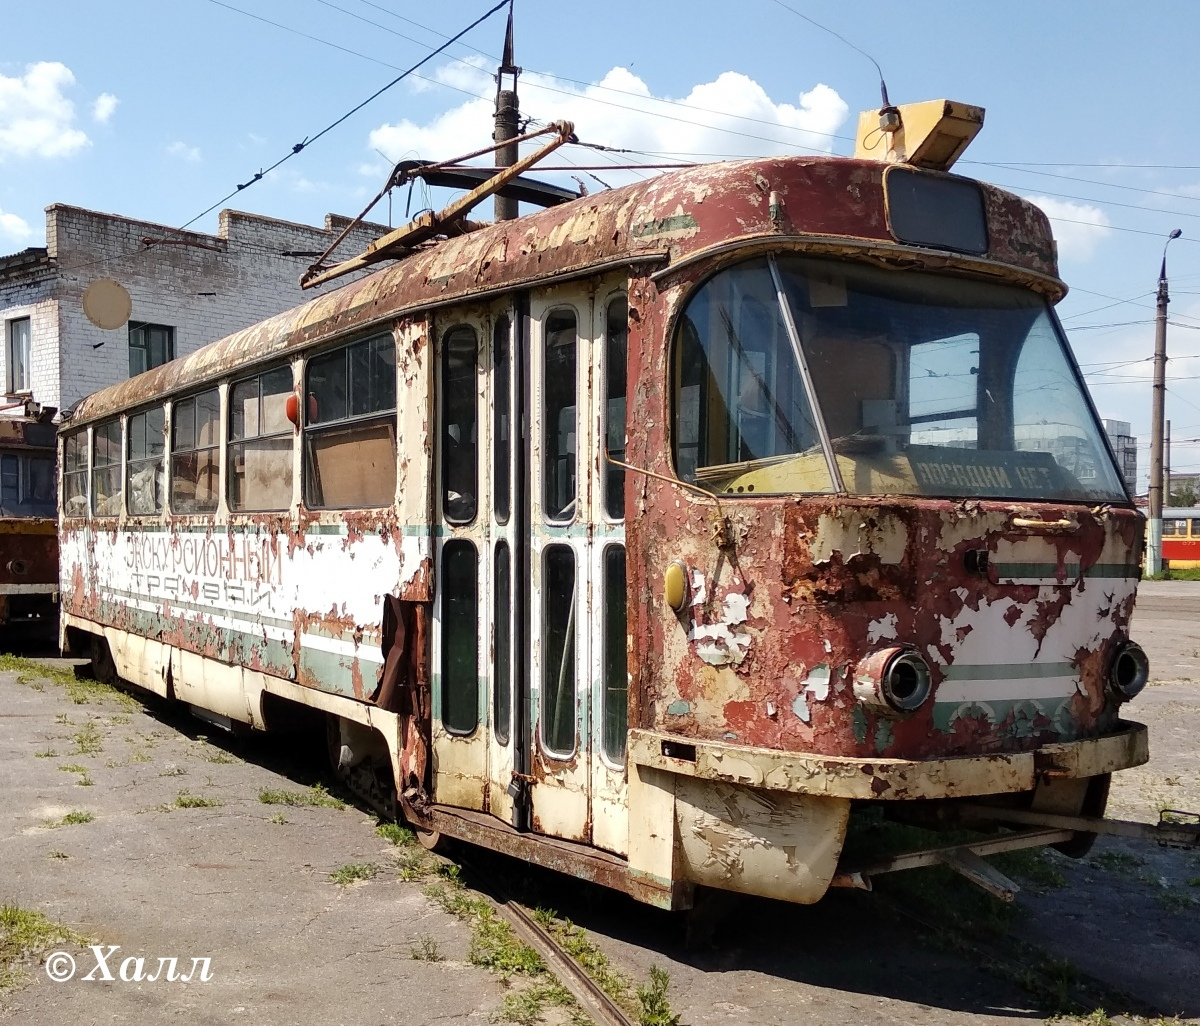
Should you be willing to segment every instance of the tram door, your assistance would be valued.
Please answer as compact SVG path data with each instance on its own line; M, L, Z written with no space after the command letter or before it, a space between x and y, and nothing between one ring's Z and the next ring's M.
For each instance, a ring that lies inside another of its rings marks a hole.
M436 802L485 811L521 829L626 851L624 744L627 700L623 478L604 462L604 448L624 458L625 301L616 279L606 287L577 285L523 294L510 303L448 310L436 316L438 384L437 580L433 630L434 693L433 752Z
M519 824L524 803L525 827L538 833L625 850L625 817L612 815L623 800L623 728L619 751L604 748L604 716L611 699L625 709L626 668L623 498L609 499L616 516L606 511L605 423L609 419L603 376L608 296L593 283L533 293L522 321L520 403L527 428L519 464L524 544L519 557L521 623L519 643L519 701L523 714L516 753L515 810ZM624 299L616 293L621 403L613 433L624 446ZM619 665L619 695L605 695L605 654ZM603 805L603 825L595 820Z

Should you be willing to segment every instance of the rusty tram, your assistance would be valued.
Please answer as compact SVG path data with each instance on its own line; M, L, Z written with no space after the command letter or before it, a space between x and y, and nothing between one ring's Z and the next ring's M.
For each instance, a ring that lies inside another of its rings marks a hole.
M55 455L56 447L55 408L43 407L24 395L0 397L0 630L7 633L9 641L27 640L30 632L53 638L57 632L58 596L58 557Z
M1022 198L946 171L980 123L983 111L941 101L865 114L856 158L790 157L701 165L492 225L464 223L357 281L84 400L60 431L63 636L121 678L231 724L271 730L301 706L327 717L332 763L352 786L413 824L429 842L448 835L596 881L666 908L688 908L696 884L811 904L832 885L868 885L871 871L841 857L849 820L867 807L928 822L949 809L1010 824L965 847L908 852L878 870L946 861L987 884L986 853L1050 843L1079 853L1105 807L1110 774L1148 759L1146 729L1121 717L1149 673L1145 655L1128 637L1141 559L1142 518L1130 501L1053 307L1065 293L1047 217Z

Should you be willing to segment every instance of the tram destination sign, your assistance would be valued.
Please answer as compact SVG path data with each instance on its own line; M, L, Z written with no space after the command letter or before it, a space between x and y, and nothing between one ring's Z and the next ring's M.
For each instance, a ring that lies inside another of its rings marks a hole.
M1061 498L1064 493L1065 478L1070 476L1058 464L1051 453L1032 451L1001 451L933 446L910 445L907 454L914 477L923 494L967 494L979 497L1002 497L1018 495L1031 498ZM1078 491L1080 485L1072 480L1065 490Z

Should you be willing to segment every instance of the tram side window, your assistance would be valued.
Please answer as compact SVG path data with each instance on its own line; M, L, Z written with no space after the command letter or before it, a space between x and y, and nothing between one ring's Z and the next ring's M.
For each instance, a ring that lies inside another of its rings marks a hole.
M305 501L310 508L376 508L391 505L396 497L396 347L390 334L363 340L309 360L306 369L307 421L305 441Z
M606 316L605 382L606 397L605 424L607 452L611 459L625 462L628 318L626 297L618 297L608 304ZM605 511L609 517L619 520L624 517L624 469L607 462L604 477L604 497Z
M88 505L88 469L87 436L86 429L67 435L64 440L63 451L63 503L64 515L68 517L86 517Z
M165 417L163 407L152 409L127 417L127 455L126 488L128 511L131 515L149 515L161 512L163 504L165 433Z
M575 557L571 547L561 544L546 546L543 557L543 616L541 653L543 658L540 709L543 743L546 749L558 755L569 755L575 748L576 686L575 648L576 596Z
M450 733L468 734L474 731L478 723L478 573L476 549L470 541L456 539L447 541L443 549L442 604L441 705L441 721Z
M570 520L574 517L576 500L576 431L577 331L575 313L569 310L556 310L546 318L543 372L543 511L548 520Z
M175 402L172 411L171 506L172 512L185 514L213 512L218 508L220 398L218 389L212 389L198 395Z
M1163 523L1162 534L1165 536L1171 536L1186 537L1188 534L1188 521L1185 519L1164 519Z
M447 522L463 524L471 522L476 514L478 487L477 458L477 339L474 329L465 324L449 329L443 339L442 358L443 398L442 467L443 509Z
M93 432L92 475L92 508L94 516L116 516L120 513L122 502L121 475L122 441L121 423L118 417L96 425Z
M626 554L623 546L613 545L604 550L603 577L603 713L603 749L606 756L614 762L624 762L628 716L628 675L626 585Z
M229 504L231 509L253 511L282 510L291 505L293 430L286 413L286 401L293 388L291 367L280 367L235 383L230 390L229 435Z

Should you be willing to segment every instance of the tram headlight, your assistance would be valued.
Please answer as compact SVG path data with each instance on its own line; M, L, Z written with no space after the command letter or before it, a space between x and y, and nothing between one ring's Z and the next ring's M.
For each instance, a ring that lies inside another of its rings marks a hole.
M1149 662L1145 652L1137 643L1126 640L1118 645L1114 652L1109 666L1108 677L1109 690L1118 702L1128 701L1137 696L1146 685L1149 675Z
M873 706L880 711L905 714L915 711L928 700L932 692L931 673L927 662L915 649L901 647L893 647L875 652L860 662L856 670L853 688L857 698L865 704Z

